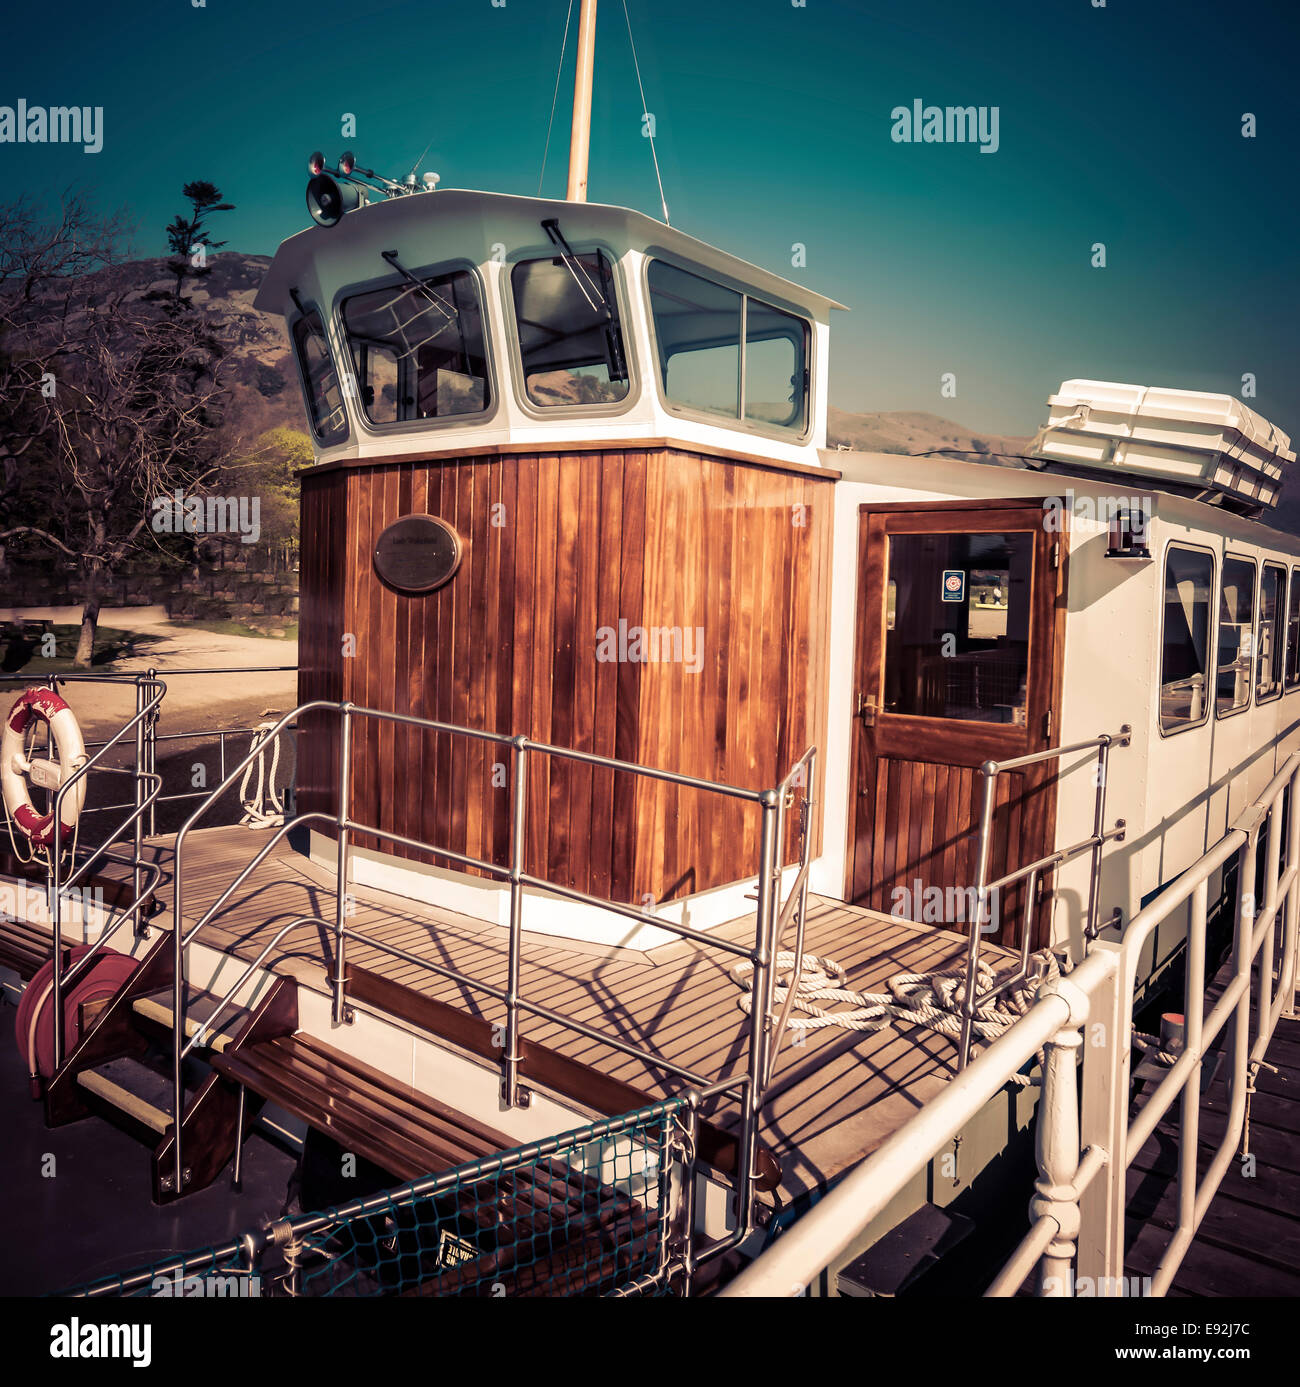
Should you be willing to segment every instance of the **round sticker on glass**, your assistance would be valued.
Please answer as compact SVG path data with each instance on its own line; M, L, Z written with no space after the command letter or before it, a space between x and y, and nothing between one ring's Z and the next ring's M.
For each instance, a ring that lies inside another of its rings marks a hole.
M428 515L408 515L394 522L384 529L376 542L373 559L376 572L388 586L403 592L420 593L431 591L447 583L456 572L463 554L463 545L456 531L440 518Z

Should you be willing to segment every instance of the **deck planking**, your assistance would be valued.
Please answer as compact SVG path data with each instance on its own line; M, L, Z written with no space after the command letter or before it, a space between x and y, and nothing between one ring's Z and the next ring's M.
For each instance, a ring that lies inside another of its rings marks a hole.
M611 1034L709 1081L744 1069L748 1053L747 1020L739 1007L741 989L730 974L738 958L685 939L647 951L613 947L524 931L521 949L521 996ZM832 1180L871 1152L941 1089L953 1072L953 1042L928 1030L894 1027L875 1033L828 1028L805 1033L805 1044L784 1043L765 1115L763 1137L781 1164L787 1197ZM847 987L880 991L891 974L951 967L965 957L963 936L810 895L804 950L838 960L848 971ZM505 990L508 934L498 925L355 884L349 926L360 934ZM332 873L282 842L204 930L203 942L250 961L295 914L333 918ZM183 906L187 927L196 923L263 842L244 828L202 830L187 837ZM522 1034L654 1096L681 1092L683 1081L662 1068L544 1018L524 1014ZM349 941L348 958L361 967L490 1022L504 1020L505 1010L496 1000L360 940ZM306 986L325 989L325 960L332 959L332 938L317 926L306 925L285 938L267 961L277 970L291 972ZM738 942L753 938L752 913L710 932ZM170 838L150 844L171 879ZM708 1115L722 1127L734 1125L735 1115L724 1102ZM990 960L1011 958L1007 951L987 945ZM169 928L170 913L156 921Z

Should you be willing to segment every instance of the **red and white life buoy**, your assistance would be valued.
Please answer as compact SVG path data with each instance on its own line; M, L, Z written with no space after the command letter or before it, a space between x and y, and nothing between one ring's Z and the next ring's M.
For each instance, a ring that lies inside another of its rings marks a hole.
M54 841L53 811L41 815L30 799L26 777L31 776L34 782L53 792L85 763L86 751L80 729L71 707L53 690L37 688L25 691L12 706L0 735L0 782L5 808L17 829L36 846L51 847ZM58 751L58 763L27 760L24 737L33 717L46 720ZM69 843L85 801L86 782L84 777L75 783L62 800L62 838Z

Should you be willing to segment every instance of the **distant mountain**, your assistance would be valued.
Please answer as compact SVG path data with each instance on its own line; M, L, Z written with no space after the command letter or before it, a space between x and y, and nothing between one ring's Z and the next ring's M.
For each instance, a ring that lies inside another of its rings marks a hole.
M828 446L832 448L843 446L856 450L913 455L932 451L953 450L975 454L998 454L1014 456L1025 452L1032 439L988 433L973 433L964 426L933 414L909 411L854 413L831 407L828 420Z

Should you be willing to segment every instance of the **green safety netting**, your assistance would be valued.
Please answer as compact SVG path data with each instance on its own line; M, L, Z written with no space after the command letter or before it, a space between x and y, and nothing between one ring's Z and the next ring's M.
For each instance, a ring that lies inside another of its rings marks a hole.
M337 1208L281 1220L220 1248L194 1251L60 1292L72 1296L269 1296L586 1296L667 1293L670 1249L688 1160L683 1099L674 1099L415 1181Z

